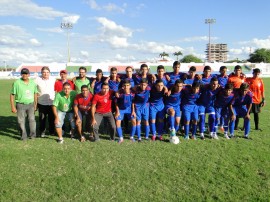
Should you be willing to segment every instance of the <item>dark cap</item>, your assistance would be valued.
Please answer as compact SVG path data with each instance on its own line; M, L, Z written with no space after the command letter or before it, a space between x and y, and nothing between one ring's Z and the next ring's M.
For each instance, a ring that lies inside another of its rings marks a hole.
M63 73L67 74L68 73L67 70L62 70L61 69L60 74Z
M27 68L23 68L22 70L21 68L21 74L30 74L30 72Z

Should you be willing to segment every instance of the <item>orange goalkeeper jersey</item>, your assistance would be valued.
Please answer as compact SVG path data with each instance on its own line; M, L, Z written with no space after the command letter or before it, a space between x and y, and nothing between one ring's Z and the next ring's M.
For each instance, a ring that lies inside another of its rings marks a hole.
M236 76L238 75L230 74L228 79L228 83L232 83L233 85L234 90L236 87L237 89L240 88L241 84L245 82L245 76L241 75L240 77Z
M262 100L264 93L264 84L262 79L260 78L255 78L251 77L253 78L247 78L246 81L249 85L250 86L249 88L253 95L252 99L253 103L258 104L260 104Z

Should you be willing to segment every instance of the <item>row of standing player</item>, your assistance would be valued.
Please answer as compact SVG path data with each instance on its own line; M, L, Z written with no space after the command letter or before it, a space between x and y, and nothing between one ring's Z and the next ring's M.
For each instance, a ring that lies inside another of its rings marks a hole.
M136 80L138 82L144 78L148 78L150 84L156 80L161 80L164 82L157 82L165 84L170 88L174 83L176 79L182 78L184 81L184 85L190 85L195 79L202 84L206 84L212 76L208 73L212 70L208 65L204 69L204 73L202 76L193 74L196 70L196 67L191 67L188 75L180 72L180 63L176 61L173 65L174 72L169 73L165 73L165 70L163 66L158 66L157 71L158 71L158 75L151 75L147 74L148 70L147 65L143 64L141 67L141 74L135 75L132 74L132 67L127 67L125 75L117 76L117 69L112 67L111 72L111 76L105 79L102 75L102 71L98 70L96 77L92 82L86 77L86 70L83 66L79 70L80 76L75 79L74 80L77 92L80 86L85 85L90 85L94 88L94 92L99 90L102 83L108 82L111 89L116 89L118 85L122 86L121 81L125 81L129 80L131 87ZM223 85L228 77L226 74L226 68L221 66L221 74L217 76L220 85ZM68 73L64 70L60 72L61 80L55 82L54 86L57 92L57 86L61 91L64 81L64 76ZM48 75L49 69L45 67L42 71L42 79L44 81L43 74ZM151 125L152 131L155 131L153 126L156 119L152 118ZM137 117L137 135L140 130L138 126L140 121ZM165 110L170 114L168 115L173 114L172 109ZM234 78L237 73L236 71L235 75L231 75L231 78ZM39 86L39 91L42 90L42 85ZM175 120L178 124L178 114ZM240 73L240 79L242 80L243 75ZM57 113L54 113L55 117L57 117ZM43 116L42 111L39 115ZM49 89L46 83L47 90ZM171 126L171 131L174 131ZM41 129L40 127L41 134L43 134ZM146 132L150 130L147 128ZM153 133L153 140L155 136ZM122 77L122 80L118 79ZM39 110L43 107L39 107ZM115 121L119 123L119 120ZM157 124L159 126L163 124ZM43 97L41 95L39 98ZM177 108L176 112L179 110ZM69 81L69 83L73 83ZM44 124L40 124L41 126Z

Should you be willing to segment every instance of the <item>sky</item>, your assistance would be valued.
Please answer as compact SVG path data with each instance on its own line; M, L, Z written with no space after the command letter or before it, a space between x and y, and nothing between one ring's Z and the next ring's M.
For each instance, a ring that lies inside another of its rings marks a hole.
M94 62L110 62L114 61L121 62L155 61L160 59L159 55L164 51L169 54L168 60L177 60L173 53L180 51L185 55L192 54L200 58L204 61L206 45L209 39L209 25L205 23L205 19L216 19L216 23L211 24L211 43L228 43L228 59L247 59L250 53L259 48L270 48L270 0L248 0L165 0L64 0L0 0L0 66L7 65L18 65L22 63L49 63L53 62L64 63L68 62L68 46L70 50L70 61L75 63ZM72 23L73 29L61 29L60 24L63 23Z

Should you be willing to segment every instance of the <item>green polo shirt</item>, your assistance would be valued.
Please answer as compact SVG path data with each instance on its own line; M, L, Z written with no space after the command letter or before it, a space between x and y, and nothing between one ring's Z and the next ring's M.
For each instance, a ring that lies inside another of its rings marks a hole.
M91 85L90 87L91 83L90 79L86 78L85 80L82 80L78 77L77 77L74 83L75 85L75 89L77 93L77 94L81 93L81 86L83 85L87 85L90 91L92 92Z
M28 80L30 81L26 84L22 79L19 79L14 82L11 90L11 94L15 95L15 101L16 103L29 104L34 102L34 93L35 95L38 91L37 90L37 86L33 80L31 79Z
M59 110L63 112L68 112L73 110L73 105L75 98L77 94L75 91L71 91L69 96L67 99L64 92L62 91L58 93L57 93L53 102L53 105Z

